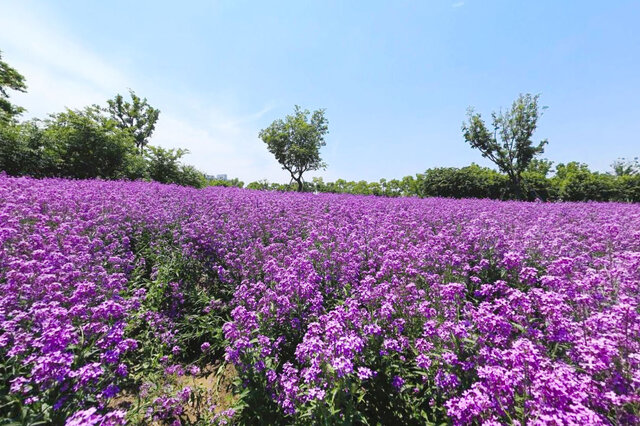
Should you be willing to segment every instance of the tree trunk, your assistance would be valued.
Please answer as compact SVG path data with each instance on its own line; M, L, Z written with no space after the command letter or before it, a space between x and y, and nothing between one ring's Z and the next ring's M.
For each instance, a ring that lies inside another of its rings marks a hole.
M514 176L513 183L515 192L517 199L521 201L524 199L523 196L521 180L518 176Z

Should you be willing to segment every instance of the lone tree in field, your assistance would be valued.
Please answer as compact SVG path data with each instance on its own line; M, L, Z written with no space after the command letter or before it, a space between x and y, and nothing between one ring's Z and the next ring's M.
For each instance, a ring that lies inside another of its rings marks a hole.
M140 154L143 155L145 146L148 144L148 140L152 134L159 116L160 111L154 108L149 105L146 98L142 99L136 95L134 91L129 90L132 102L125 101L122 95L118 94L114 99L108 100L108 106L107 111L117 123L119 128L129 131L133 137Z
M268 149L282 166L291 176L291 180L296 182L298 186L298 191L303 191L303 173L310 170L316 170L327 167L320 157L320 148L326 145L324 137L328 132L328 123L324 115L325 109L316 110L312 114L307 110L302 110L296 105L293 115L287 115L284 120L280 119L275 121L268 127L260 131L259 136L267 145Z
M532 137L536 129L538 120L545 108L538 106L539 95L521 94L507 112L492 113L492 131L488 130L479 113L477 113L470 107L467 114L468 121L463 123L462 129L466 142L481 152L483 156L495 163L502 172L506 174L509 178L518 198L522 199L522 173L536 156L544 152L544 146L549 142L545 139L534 145Z
M18 106L14 105L8 100L9 96L7 89L23 92L27 91L24 77L17 71L2 60L2 55L0 50L0 123L6 123L12 121L14 118L22 113L24 109Z

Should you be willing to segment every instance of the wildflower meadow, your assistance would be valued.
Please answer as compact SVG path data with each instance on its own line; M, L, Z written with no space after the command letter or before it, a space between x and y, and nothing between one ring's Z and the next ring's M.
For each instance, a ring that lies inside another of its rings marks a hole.
M607 425L640 424L640 205L617 203L558 203L402 198L326 194L266 192L218 187L199 189L145 182L15 178L2 175L0 185L0 417L19 424L119 425L124 424L447 424Z

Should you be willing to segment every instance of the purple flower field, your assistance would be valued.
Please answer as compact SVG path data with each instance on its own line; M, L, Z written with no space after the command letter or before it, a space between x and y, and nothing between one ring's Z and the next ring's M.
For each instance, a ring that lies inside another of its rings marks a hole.
M20 179L1 176L0 185L0 417L23 423L117 424L155 421L168 424L212 423L331 424L509 424L556 425L640 424L640 205L607 203L530 203L469 200L364 197L347 195L274 193L227 188L194 189L152 183ZM206 368L223 362L234 364L234 406L222 406L203 390L181 384L184 377L199 377Z

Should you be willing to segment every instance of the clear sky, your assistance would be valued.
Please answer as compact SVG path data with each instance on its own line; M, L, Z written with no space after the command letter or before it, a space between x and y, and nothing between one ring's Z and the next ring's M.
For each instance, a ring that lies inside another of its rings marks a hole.
M464 142L460 128L468 105L489 117L490 111L508 107L519 93L541 93L541 103L547 107L535 139L550 139L544 156L556 162L579 161L605 172L616 158L640 156L640 1L515 1L511 0L389 1L130 1L49 1L1 0L0 5L0 47L4 59L27 77L28 94L14 94L12 99L29 110L27 117L45 117L47 113L99 103L131 88L162 111L152 144L190 149L191 153L185 160L207 173L224 173L247 182L264 178L282 183L289 180L257 135L261 128L293 111L295 103L307 109L325 108L330 130L322 154L329 167L325 171L308 174L326 179L371 180L399 178L439 166L490 165Z

